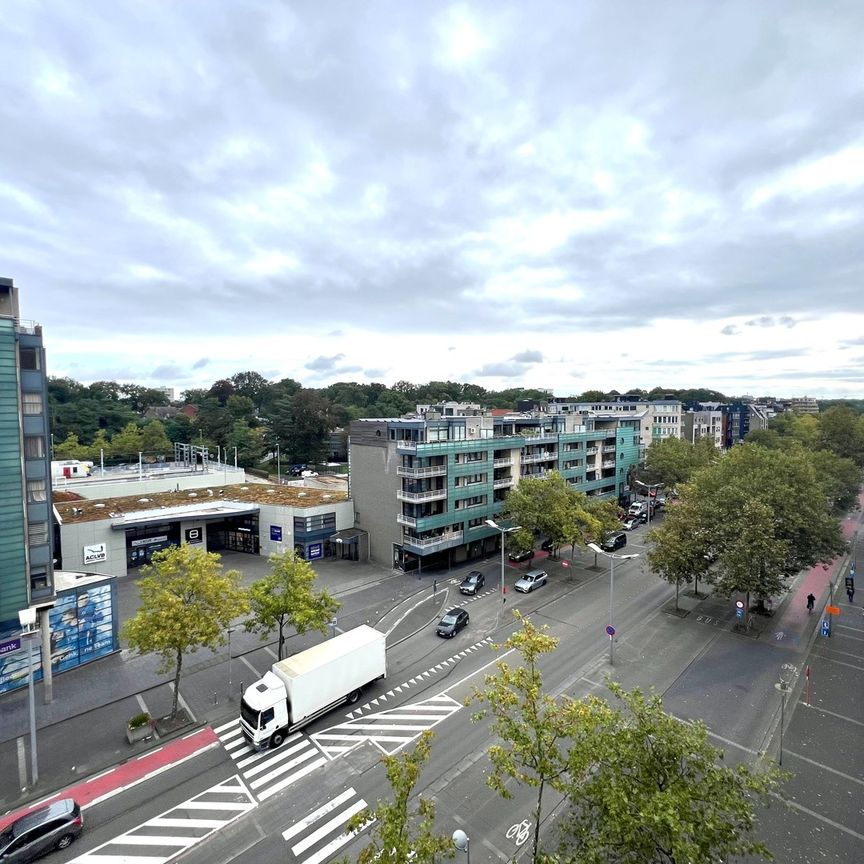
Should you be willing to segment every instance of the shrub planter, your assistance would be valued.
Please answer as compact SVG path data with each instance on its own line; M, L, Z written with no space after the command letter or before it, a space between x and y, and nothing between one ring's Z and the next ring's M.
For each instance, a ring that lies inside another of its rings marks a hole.
M152 719L148 713L142 713L134 716L127 724L126 731L127 741L131 744L151 738L154 732Z

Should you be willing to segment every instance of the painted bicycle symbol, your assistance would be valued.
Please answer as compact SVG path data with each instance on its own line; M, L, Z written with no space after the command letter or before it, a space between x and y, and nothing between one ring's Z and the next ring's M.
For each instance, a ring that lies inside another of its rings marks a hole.
M512 840L518 846L523 845L528 838L531 830L531 823L526 819L521 822L513 825L506 831L506 838Z

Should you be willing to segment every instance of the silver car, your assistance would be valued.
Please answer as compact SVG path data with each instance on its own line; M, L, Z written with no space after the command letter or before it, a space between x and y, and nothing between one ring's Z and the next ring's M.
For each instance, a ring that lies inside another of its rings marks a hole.
M51 804L35 809L6 826L0 833L0 860L6 864L24 864L37 859L56 849L61 850L66 848L81 834L83 821L79 805L73 799L59 799Z
M525 593L529 593L536 588L546 584L548 578L547 574L544 570L536 569L532 569L524 574L515 584L515 590Z

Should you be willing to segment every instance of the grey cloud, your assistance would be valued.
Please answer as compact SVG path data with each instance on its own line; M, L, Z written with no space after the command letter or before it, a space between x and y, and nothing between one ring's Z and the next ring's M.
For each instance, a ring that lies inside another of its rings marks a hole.
M211 364L211 360L208 358L202 358L193 363L192 368L193 370L197 370L202 369Z
M510 358L513 362L529 364L543 362L543 356L540 351L532 350L527 350L516 354Z
M734 325L729 324L722 328L720 332L724 335L735 335L739 333L739 329Z
M340 353L329 357L320 356L309 362L304 364L304 368L317 372L321 372L334 370L339 360L343 359L345 355Z
M525 370L523 365L519 363L501 362L486 363L472 374L479 377L517 377L523 374Z
M161 365L152 370L149 377L156 380L178 380L188 378L189 374L187 370L172 364Z
M759 318L753 319L745 322L745 326L752 327L756 326L766 328L775 326L775 322L772 316L760 316Z
M852 339L844 340L840 341L840 346L844 348L853 347L864 345L864 337L860 337Z
M363 370L363 374L370 379L382 378L387 374L387 369L373 368Z

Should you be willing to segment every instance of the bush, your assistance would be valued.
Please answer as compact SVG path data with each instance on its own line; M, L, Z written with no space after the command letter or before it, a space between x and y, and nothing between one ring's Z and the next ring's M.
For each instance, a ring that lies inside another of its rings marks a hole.
M136 715L135 715L129 720L128 725L129 729L136 729L150 724L151 720L151 717L148 712L142 712Z

